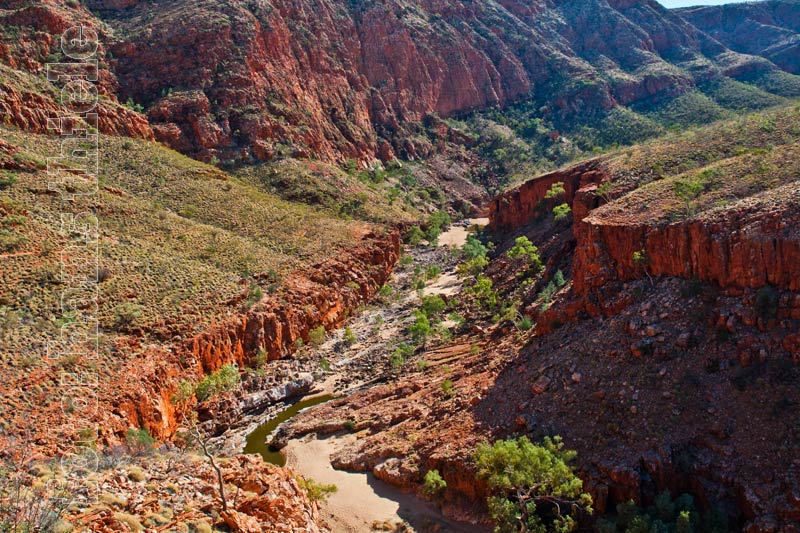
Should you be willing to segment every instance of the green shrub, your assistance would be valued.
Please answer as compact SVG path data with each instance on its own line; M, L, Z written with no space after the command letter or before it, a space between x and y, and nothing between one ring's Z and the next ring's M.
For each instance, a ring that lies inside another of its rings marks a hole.
M563 182L557 182L552 185L545 195L545 199L554 199L559 197L565 194L565 187Z
M442 232L443 228L451 224L452 220L448 213L444 211L439 211L430 216L428 223L428 227L425 233L425 237L432 246L436 245L439 236Z
M238 367L234 364L226 364L219 369L204 377L195 387L194 393L199 401L204 401L219 394L233 389L239 385L240 377Z
M13 231L6 229L0 229L0 251L5 252L9 252L16 249L26 242L27 239L23 236Z
M143 313L143 309L141 305L129 302L126 302L119 305L115 308L114 314L117 327L122 328L128 328L137 325Z
M424 344L429 334L431 334L432 330L429 319L423 311L415 310L413 313L414 321L408 329L409 334L414 343L418 344Z
M488 502L490 514L496 525L496 531L573 531L577 526L577 520L581 513L591 513L591 498L589 494L582 492L583 483L575 474L571 464L577 454L573 451L565 450L561 438L557 436L553 438L546 437L542 444L533 444L525 437L498 441L493 444L481 443L474 454L478 476L486 482L491 492Z
M446 308L446 304L443 298L439 295L428 295L422 297L422 311L430 320L436 320Z
M693 179L677 180L673 183L673 188L675 195L686 204L686 217L693 215L693 206L692 202L705 190L705 183L702 179L694 178Z
M464 289L465 293L473 296L480 302L482 306L488 309L492 309L497 306L498 297L497 293L493 289L493 284L491 279L480 274L473 285Z
M726 533L732 530L728 517L718 509L712 509L702 515L696 511L694 500L689 494L683 494L673 500L668 490L655 497L652 505L644 509L638 506L632 500L616 505L616 513L598 521L596 530L601 533L615 533L664 532L687 533L697 532L712 533Z
M311 329L309 333L309 341L312 345L317 346L321 345L325 341L326 335L326 331L324 326L320 325L315 328Z
M259 285L253 284L249 287L248 294L245 304L249 308L253 306L262 300L263 296L263 292Z
M423 488L424 493L430 497L435 497L440 495L447 485L445 480L443 479L438 470L430 470L424 475Z
M485 256L479 256L472 258L465 262L460 264L457 269L459 275L463 277L468 275L477 276L482 272L489 263L489 259Z
M532 320L528 317L527 316L523 316L521 320L518 322L518 326L520 330L524 331L528 331L532 328L533 324Z
M357 342L357 338L352 329L349 326L345 328L343 335L343 341L348 345L352 345Z
M433 280L437 278L441 275L441 268L437 265L432 265L427 267L425 272L425 276L427 280Z
M144 109L142 105L135 102L134 102L132 98L129 98L126 102L126 106L132 110L133 110L138 113L143 113Z
M16 173L9 171L0 171L0 190L6 189L14 185L17 181L17 177Z
M389 357L389 362L393 368L400 368L405 362L405 358L402 351L399 348L394 350L394 351Z
M452 397L455 395L454 386L452 381L446 378L441 384L441 388L446 397Z
M406 243L412 246L418 246L425 237L425 234L419 226L415 226L410 229L406 235L405 240Z
M552 280L543 288L538 297L547 307L552 301L553 297L558 290L557 286Z
M137 455L145 454L153 452L157 441L151 436L146 428L137 429L131 428L126 432L126 443L131 452Z
M389 285L388 284L384 284L380 289L378 293L380 298L389 298L394 293L394 289Z
M488 249L478 238L472 235L468 235L465 243L462 247L462 253L465 259L469 261L470 260L481 257L487 257Z
M301 478L297 479L300 486L307 494L310 500L315 502L324 501L331 495L337 492L339 488L334 484L321 484L312 479Z
M558 205L553 208L554 220L558 221L566 219L570 215L571 211L570 207L567 203L563 203Z
M607 203L611 200L611 196L616 186L614 182L610 181L606 181L599 185L596 190L596 194L599 196Z

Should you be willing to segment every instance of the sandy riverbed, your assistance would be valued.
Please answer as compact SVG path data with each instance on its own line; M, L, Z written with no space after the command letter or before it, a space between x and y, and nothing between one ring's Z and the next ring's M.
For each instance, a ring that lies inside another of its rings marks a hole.
M311 435L302 439L290 441L284 450L287 460L287 466L307 477L324 484L336 484L338 491L321 504L321 516L333 533L361 533L374 531L374 526L396 526L404 521L410 529L405 530L421 533L435 531L442 532L484 532L488 529L446 521L432 505L409 494L404 493L378 480L371 474L348 472L332 469L329 456L341 447L352 445L356 437L351 435L318 439Z
M486 226L489 222L489 218L473 218L466 221L470 226L457 225L453 225L440 235L438 242L439 246L446 246L460 248L466 241L471 226Z
M283 451L286 457L286 465L302 475L319 483L337 485L337 491L321 504L321 515L332 533L359 533L390 529L404 523L406 528L398 530L422 533L431 532L451 532L478 533L489 532L487 528L452 522L444 519L439 511L430 503L392 487L377 479L371 474L334 470L330 461L331 455L343 447L353 445L356 437L352 435L337 436L318 440L314 434L300 439L290 441ZM453 225L439 237L439 246L459 248L465 243L471 226L485 226L489 219L478 218L469 220L469 226ZM454 271L445 273L426 287L425 294L443 294L452 296L460 292L461 282ZM333 373L318 389L331 392L336 378ZM389 322L381 328L381 332L392 336L400 325ZM412 292L407 299L415 300L418 296Z

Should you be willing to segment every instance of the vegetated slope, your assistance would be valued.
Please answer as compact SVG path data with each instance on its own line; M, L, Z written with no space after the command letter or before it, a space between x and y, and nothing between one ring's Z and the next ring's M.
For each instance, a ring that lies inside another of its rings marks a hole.
M694 7L675 10L680 16L732 50L742 53L763 56L786 71L797 74L800 70L800 4L795 0L769 0L761 2L751 2L718 6L710 6Z
M424 157L432 153L432 143L423 132L422 119L431 114L445 115L504 104L519 98L533 98L545 119L562 120L584 111L663 102L680 96L705 83L728 76L747 80L778 95L797 90L797 82L766 60L730 51L654 1L636 2L596 0L591 2L409 2L396 0L341 2L322 0L299 2L238 0L154 2L92 0L86 4L100 18L107 37L105 62L118 79L120 99L143 105L157 138L182 152L208 160L234 161L269 160L284 153L333 161ZM777 75L784 85L769 84ZM33 9L21 1L17 10ZM53 2L42 8L62 9Z
M60 138L2 128L0 144L0 264L2 296L0 303L0 352L6 377L2 389L2 430L14 433L30 428L44 448L72 442L76 430L72 417L59 417L58 376L65 369L96 369L99 381L97 393L103 408L93 413L106 441L113 441L130 426L147 428L155 437L168 438L174 433L177 421L169 398L180 376L191 380L228 362L252 365L259 349L273 359L289 353L297 340L319 325L330 327L342 320L347 312L378 289L396 261L398 238L385 226L319 207L291 203L211 167L152 142L114 137L100 136L100 187L97 196L78 196L69 206L71 212L90 212L99 222L99 355L60 357L61 328L84 317L92 308L64 309L61 299L71 277L93 274L70 271L71 238L62 231L63 200L50 189L45 159L60 152ZM371 207L393 221L414 220L415 213L370 197Z
M800 107L792 106L655 141L545 175L495 199L491 214L496 250L484 273L498 302L492 305L486 290L465 292L452 305L468 320L447 346L429 346L429 362L408 378L301 414L293 424L292 435L349 428L359 431L358 444L333 458L338 466L372 471L380 478L421 494L424 473L437 468L448 485L438 500L450 514L462 514L486 496L487 488L475 480L471 455L478 442L525 434L535 439L559 433L578 454L579 471L601 514L630 499L646 507L661 490L691 493L702 511L716 510L696 526L707 532L727 520L727 530L774 531L800 517L797 434L797 381L800 377L800 296L798 292L798 152ZM518 236L525 236L538 247L543 269L507 255ZM555 220L552 209L562 203L572 207L570 216ZM531 317L536 326L526 331L519 316ZM558 182L564 184L564 193L545 196ZM682 196L687 184L698 184L690 197Z

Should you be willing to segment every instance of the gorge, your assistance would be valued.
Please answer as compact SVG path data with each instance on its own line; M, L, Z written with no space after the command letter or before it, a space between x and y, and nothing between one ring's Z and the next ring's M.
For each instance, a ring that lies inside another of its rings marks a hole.
M0 10L0 531L123 532L506 531L705 531L792 532L800 528L800 392L800 78L797 65L800 2L775 0L669 10L652 0L4 0ZM270 464L258 456L268 447L286 452L287 466Z

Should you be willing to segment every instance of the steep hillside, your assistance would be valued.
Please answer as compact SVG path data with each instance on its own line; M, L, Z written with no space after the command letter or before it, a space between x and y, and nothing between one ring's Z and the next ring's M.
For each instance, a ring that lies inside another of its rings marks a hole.
M39 19L70 16L78 21L88 17L102 33L109 87L123 100L143 106L157 138L180 151L206 160L235 161L269 160L283 154L342 162L349 157L362 162L429 156L434 148L422 129L422 120L433 113L444 116L532 97L544 118L560 120L589 111L597 112L618 106L655 105L676 98L703 84L728 76L748 80L775 94L796 93L800 84L766 60L732 52L653 0L637 3L601 0L589 2L409 2L394 0L371 2L291 2L258 0L125 2L93 0L85 4L100 20L75 3L69 8L55 0L37 6L18 0L4 14L6 64L38 72L51 44L45 34L57 34L60 27L40 27L39 55L28 53L32 45L14 39L34 9L43 12Z
M769 0L761 2L752 2L719 6L695 7L675 10L680 16L724 45L737 52L765 57L784 70L795 74L800 73L800 7L797 0Z

